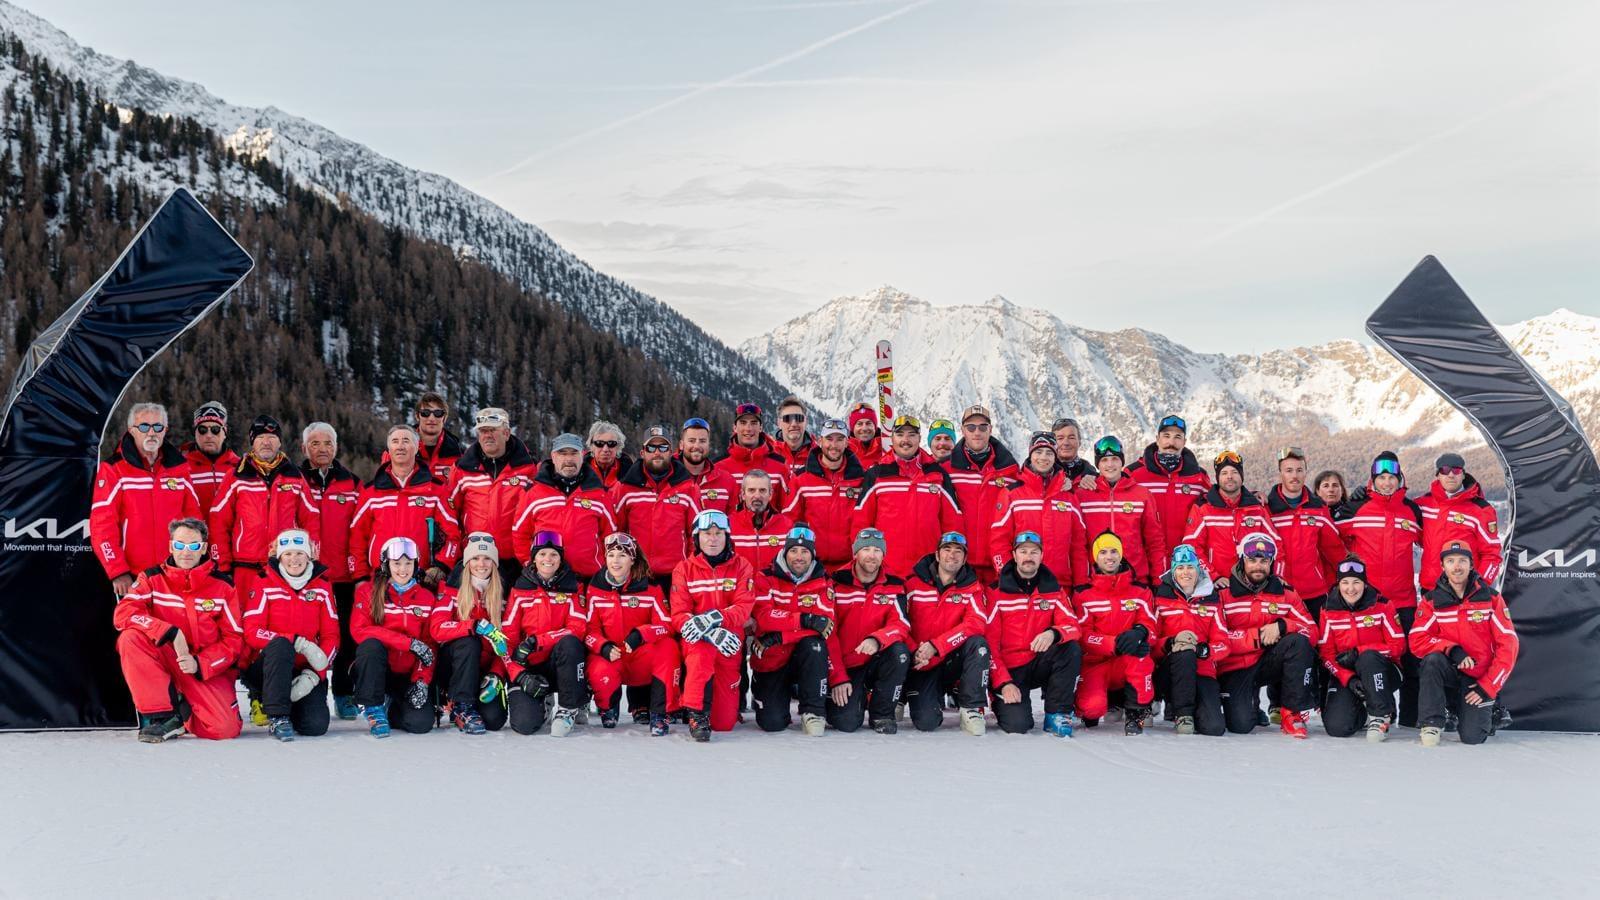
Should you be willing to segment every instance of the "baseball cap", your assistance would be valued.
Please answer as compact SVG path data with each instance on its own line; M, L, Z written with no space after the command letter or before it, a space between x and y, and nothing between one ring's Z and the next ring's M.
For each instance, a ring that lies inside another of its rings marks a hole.
M574 450L582 452L584 448L584 443L582 438L575 434L567 432L559 435L554 439L551 445L552 453L565 450Z

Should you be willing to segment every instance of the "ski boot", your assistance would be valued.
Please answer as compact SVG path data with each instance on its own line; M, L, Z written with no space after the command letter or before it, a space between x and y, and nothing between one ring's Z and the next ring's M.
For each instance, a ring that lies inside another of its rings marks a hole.
M1438 747L1441 741L1442 729L1437 726L1423 726L1419 732L1420 741L1423 747Z
M269 723L269 719L265 712L260 700L251 698L250 703L249 717L251 724L257 727L267 727Z
M295 733L290 720L288 716L271 716L269 720L268 729L271 736L281 742L292 742L295 738Z
M485 734L487 730L477 709L476 704L470 701L457 701L452 699L449 705L449 717L451 722L461 731L466 734L473 735Z
M336 718L347 721L355 720L360 714L360 708L355 702L352 695L335 695L334 701Z
M1128 736L1142 735L1144 731L1144 720L1147 710L1143 707L1128 707L1124 715L1124 734Z
M872 720L870 726L874 732L884 735L892 735L897 733L898 729L898 723L893 719Z
M185 727L182 718L174 711L152 714L139 714L138 741L146 743L160 743L184 733Z
M578 710L562 707L558 707L554 712L550 724L550 732L553 737L565 737L571 733L577 723Z
M614 706L609 708L603 708L599 710L600 725L605 729L614 729L618 724L620 717L620 712L618 707Z
M633 722L637 725L643 725L650 724L653 720L653 716L648 709L642 708L630 710Z
M668 734L670 730L669 718L665 715L657 714L649 714L648 720L651 736L655 737L664 736Z
M1308 735L1303 714L1285 707L1276 709L1282 733L1296 739L1307 739Z
M1365 724L1366 738L1369 743L1379 743L1386 740L1390 726L1388 718L1384 716L1373 716L1369 715Z
M387 738L391 732L391 727L387 717L386 709L381 705L363 706L359 708L368 723L369 731L375 738Z
M1193 735L1195 732L1195 722L1193 716L1186 715L1176 716L1176 733L1182 735Z
M986 722L982 708L972 708L962 707L959 712L961 729L972 736L982 736L986 731Z
M1043 729L1046 733L1052 734L1060 738L1070 738L1073 733L1073 727L1066 713L1047 713L1044 718Z
M702 711L689 711L689 729L692 739L696 742L709 742L711 737L711 726L709 715Z
M814 737L823 736L825 732L826 722L824 716L813 713L803 713L801 717L802 721L802 728L805 735Z

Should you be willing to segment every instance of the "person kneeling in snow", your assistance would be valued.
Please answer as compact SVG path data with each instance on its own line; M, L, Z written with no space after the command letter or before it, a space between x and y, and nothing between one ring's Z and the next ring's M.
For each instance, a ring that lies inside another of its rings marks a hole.
M958 531L941 534L937 550L918 561L907 581L910 613L910 643L916 646L904 691L913 724L920 731L933 731L942 724L944 697L953 690L958 704L961 729L976 737L987 732L983 709L989 685L989 648L984 633L987 617L987 596L975 572L968 564L968 540Z
M402 730L419 735L431 731L436 721L431 691L436 648L429 640L429 621L436 603L435 595L416 580L419 551L411 537L390 537L379 550L379 568L371 580L358 586L352 613L351 635L358 645L351 675L356 689L355 699L373 736L383 738L391 733L390 714Z
M510 725L518 734L533 735L543 726L546 716L545 699L554 683L557 703L550 724L550 735L563 738L573 730L580 711L587 708L586 653L582 640L587 628L588 615L578 576L566 562L561 534L552 530L535 533L530 545L530 561L511 590L510 605L502 625L508 646L513 647L508 665L512 686L507 696Z
M1471 551L1459 543L1446 547L1439 556L1443 572L1434 588L1423 595L1409 639L1411 651L1420 661L1419 711L1420 737L1424 746L1438 746L1448 710L1457 711L1460 740L1467 744L1482 744L1495 729L1493 710L1495 701L1513 668L1519 651L1519 641L1502 596L1475 571Z
M1073 728L1069 721L1082 658L1077 617L1068 600L1067 592L1043 563L1043 538L1035 531L1022 531L1015 535L1011 558L999 571L997 586L991 590L986 635L991 652L991 687L997 724L1006 733L1025 733L1033 727L1031 691L1041 689L1044 700L1044 730L1059 737L1071 737Z
M1153 664L1149 639L1156 630L1149 589L1135 579L1134 571L1123 557L1121 538L1107 530L1096 537L1091 548L1096 569L1089 584L1077 588L1074 599L1082 614L1083 671L1077 695L1077 709L1086 727L1096 727L1109 706L1108 692L1122 687L1125 716L1124 733L1130 735L1142 734L1145 716L1153 699ZM1159 568L1159 560L1149 563Z
M1282 732L1300 740L1307 737L1305 719L1313 705L1312 688L1314 653L1310 639L1316 629L1299 596L1272 572L1277 554L1276 542L1264 533L1256 532L1246 536L1240 543L1237 563L1219 589L1224 621L1229 629L1229 654L1218 666L1227 730L1236 733L1248 733L1258 726L1257 705L1260 686L1276 687L1281 704L1280 721Z
M1399 683L1398 663L1406 647L1394 607L1368 583L1365 563L1353 555L1336 566L1337 582L1324 601L1318 650L1323 666L1332 676L1322 707L1323 725L1331 737L1349 737L1364 726L1368 741L1383 742L1396 713L1395 692Z
M708 508L695 516L693 538L696 552L674 568L668 610L672 625L681 640L684 661L683 706L688 711L691 737L698 742L709 742L711 730L730 731L737 721L743 633L756 599L756 574L748 561L732 551L728 515Z
M589 623L583 640L588 649L588 676L604 728L614 728L619 720L619 704L622 686L647 688L649 699L648 722L653 736L665 736L669 730L668 714L681 708L680 652L672 635L660 589L651 582L651 564L636 540L629 533L617 532L605 538L605 568L589 582L587 600ZM644 710L632 709L636 723ZM646 453L654 452L647 443Z
M501 578L499 546L490 532L469 533L464 543L461 558L441 586L439 597L430 617L429 635L439 648L438 668L443 669L450 721L467 735L501 730L507 720L506 692L509 676L507 666L509 643L499 626L505 616L507 590Z
M790 697L797 696L804 734L821 737L825 731L825 714L829 683L829 659L826 642L835 630L833 585L824 567L815 557L815 532L803 522L788 530L781 553L757 580L761 590L753 610L755 633L750 642L753 696L757 723L766 732L783 731L791 722Z
M289 529L277 535L264 568L244 601L243 629L245 643L256 651L256 658L241 675L251 693L260 696L272 736L281 741L291 741L297 733L312 736L326 734L330 719L326 680L339 643L338 619L326 568L311 558L311 538L305 530Z
M828 726L846 733L857 731L869 716L870 728L881 734L895 734L898 729L895 712L910 666L908 603L906 582L883 571L887 540L879 529L867 528L858 533L852 544L853 563L833 575L836 630L829 640L831 693L826 714Z
M1178 734L1224 735L1225 729L1220 690L1217 678L1217 664L1229 653L1228 635L1211 579L1193 546L1180 543L1171 554L1171 565L1154 590L1157 629L1153 646L1156 663L1155 677L1167 704L1171 706Z
M244 648L233 583L215 572L209 557L206 523L194 518L181 518L168 524L169 557L161 564L143 571L114 607L113 624L120 632L117 643L122 669L139 716L138 740L156 744L188 731L198 737L217 740L237 737L241 728L235 689L236 663Z

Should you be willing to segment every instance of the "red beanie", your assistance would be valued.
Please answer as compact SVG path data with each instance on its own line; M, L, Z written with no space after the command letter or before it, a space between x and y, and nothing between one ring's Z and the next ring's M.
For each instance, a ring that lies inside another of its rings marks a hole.
M851 411L848 421L850 429L853 433L857 424L864 419L870 421L877 426L877 416L876 411L864 404Z

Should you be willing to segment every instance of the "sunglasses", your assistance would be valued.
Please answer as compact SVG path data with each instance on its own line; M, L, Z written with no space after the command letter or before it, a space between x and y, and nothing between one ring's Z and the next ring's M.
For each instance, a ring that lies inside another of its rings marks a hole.
M1158 431L1171 427L1177 428L1186 432L1187 430L1187 423L1183 417L1175 415L1170 415L1161 419L1158 425Z
M195 427L195 433L199 435L219 435L223 434L225 430L224 426L218 425L200 425Z
M1033 531L1024 531L1017 534L1013 542L1015 547L1024 543L1031 542L1042 546L1042 540L1038 533Z
M185 542L175 540L170 543L173 551L200 551L205 545L205 541Z
M277 545L280 549L288 547L304 547L307 543L306 537L301 536L296 536L287 538L281 538L277 540Z
M630 534L618 532L605 537L604 545L607 550L620 548L630 553L637 552L637 542Z
M1380 475L1387 474L1400 477L1400 467L1398 462L1394 460L1379 460L1373 466L1373 475Z
M166 425L162 423L142 423L133 427L142 433L161 433L166 429Z
M940 536L939 545L941 547L948 544L956 544L965 547L969 544L963 533L955 532L946 532Z
M1347 560L1342 562L1338 565L1337 570L1340 575L1353 574L1366 574L1366 567L1360 560Z
M1214 456L1214 466L1218 466L1226 464L1242 465L1242 457L1236 451L1226 450Z
M620 446L620 442L615 440L592 440L589 445L598 449L614 449Z
M651 453L667 453L671 451L671 447L670 443L658 442L644 444L643 448L644 452Z
M1289 459L1298 459L1303 461L1307 458L1302 448L1295 446L1283 447L1278 451L1277 458L1279 462Z
M710 427L709 423L704 418L694 417L686 420L682 426L683 430L694 428L703 429L709 431Z
M987 423L970 423L963 425L963 429L969 433L984 433L991 431L991 425Z
M417 410L417 415L421 418L444 418L447 410L430 408L431 409L421 409Z
M806 415L802 413L800 414L785 414L780 417L782 422L792 424L798 424L806 422Z
M1463 467L1450 466L1448 467L1441 467L1437 469L1437 475L1449 475L1451 476L1463 474L1465 470Z

